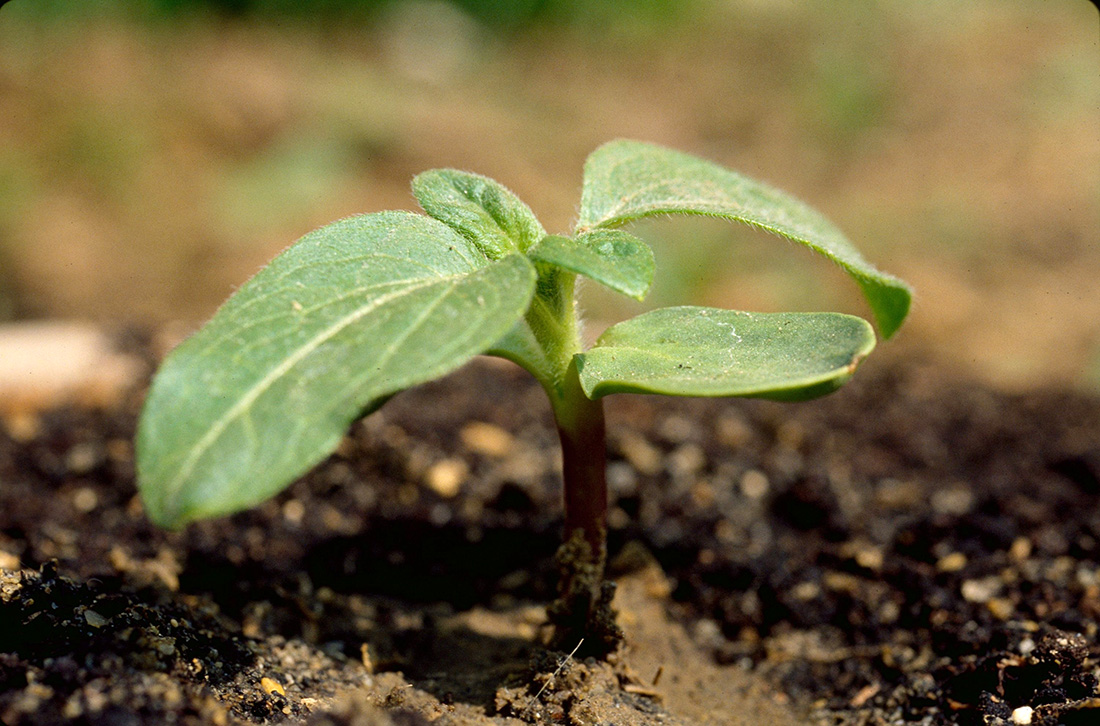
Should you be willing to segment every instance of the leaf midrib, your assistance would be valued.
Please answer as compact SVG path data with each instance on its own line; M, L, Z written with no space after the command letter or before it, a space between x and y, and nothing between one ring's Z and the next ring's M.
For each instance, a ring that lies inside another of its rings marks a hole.
M199 439L172 479L165 485L166 499L174 499L204 454L224 432L231 422L246 412L261 395L298 363L328 340L359 319L385 304L428 287L442 283L453 283L466 275L454 275L446 277L433 278L377 298L370 303L345 316L309 340L278 364L220 417L211 426L203 437Z

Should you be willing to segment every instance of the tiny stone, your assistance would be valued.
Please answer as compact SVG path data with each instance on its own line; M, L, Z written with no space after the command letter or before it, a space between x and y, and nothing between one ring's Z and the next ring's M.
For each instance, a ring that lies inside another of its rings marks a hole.
M468 475L468 467L461 459L443 459L430 467L425 475L429 487L442 497L451 498L458 494L461 485Z
M741 491L745 496L751 499L760 499L766 495L770 487L770 483L766 475L762 472L755 469L751 469L743 474L739 483Z
M0 551L0 570L18 570L21 566L21 562L19 557L11 553L1 550Z
M66 455L65 460L66 467L71 473L78 474L85 474L89 472L96 466L100 459L99 450L95 444L89 443L79 443L70 448Z
M706 456L702 448L694 444L683 444L670 453L668 459L669 470L673 475L684 476L690 476L702 469L706 462Z
M674 443L682 443L695 435L695 426L690 420L683 417L674 415L666 418L658 424L658 433L667 441Z
M1026 560L1030 557L1032 550L1032 545L1029 539L1025 537L1018 537L1013 542L1010 548L1009 554L1013 560L1018 562Z
M82 487L73 492L73 505L79 512L88 513L95 509L98 505L98 496L92 487Z
M361 661L368 674L374 674L375 670L373 661L371 657L369 647L367 643L362 643L360 649Z
M961 585L961 593L964 599L973 603L988 603L994 596L1001 586L1001 580L994 576L983 578L964 581Z
M608 527L613 530L621 530L630 525L631 521L630 517L624 510L619 507L613 507L608 511L607 518Z
M282 508L282 514L285 520L291 524L296 526L301 524L305 513L305 508L302 502L296 499L286 501Z
M968 489L960 486L939 490L932 494L930 501L932 508L938 513L948 515L964 515L973 509L975 501L974 494Z
M885 479L880 482L876 492L876 499L880 506L890 509L908 510L918 505L923 500L923 494L919 485L913 482L895 479Z
M278 682L268 677L262 677L260 684L262 689L269 695L276 693L281 696L286 696L285 691L282 685Z
M1021 706L1012 712L1012 722L1021 726L1025 726L1032 723L1033 709L1029 706Z
M792 596L796 599L802 601L809 601L814 599L821 594L821 589L817 583L810 581L805 581L794 586L791 591Z
M1011 617L1014 611L1014 607L1011 601L1005 598L993 597L986 604L987 608L993 616L1002 621L1007 620Z
M720 418L717 423L716 430L717 436L720 442L731 449L739 449L746 445L752 436L752 429L742 418L731 415L727 415Z
M963 553L957 552L953 552L939 559L936 566L938 571L943 572L957 572L962 570L967 565L967 558Z
M483 422L473 422L463 427L460 433L461 438L466 447L478 453L490 456L502 458L510 453L514 445L514 438L509 432L498 426Z
M607 468L607 480L611 491L618 495L625 496L630 496L636 494L638 489L638 484L636 472L632 467L624 462L611 462Z
M4 422L4 427L9 436L18 443L26 443L38 436L42 429L42 423L37 414L30 411L14 413L5 417Z
M634 434L625 434L620 441L620 447L624 456L635 468L640 473L653 476L662 470L662 453L641 436Z
M107 623L107 619L100 614L94 611L95 610L86 609L83 613L85 620L90 627L99 628Z
M862 567L875 571L881 570L884 564L885 557L882 549L874 547L860 548L855 554L855 561Z
M695 623L693 630L693 635L696 642L705 647L715 648L719 646L723 640L721 629L719 624L712 619L704 618Z

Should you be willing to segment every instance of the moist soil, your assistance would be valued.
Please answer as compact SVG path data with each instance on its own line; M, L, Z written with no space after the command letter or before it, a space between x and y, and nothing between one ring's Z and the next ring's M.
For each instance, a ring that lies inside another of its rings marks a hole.
M134 489L132 438L141 386L108 407L66 406L8 416L0 439L0 719L5 724L664 724L1100 724L1096 666L1100 655L1100 399L1069 392L998 393L929 365L872 360L842 392L807 404L621 396L608 398L611 574L626 642L605 662L546 648L545 605L554 597L553 555L560 539L560 461L546 402L527 374L501 361L479 360L447 378L406 392L354 427L335 455L274 500L242 514L166 533L148 523Z

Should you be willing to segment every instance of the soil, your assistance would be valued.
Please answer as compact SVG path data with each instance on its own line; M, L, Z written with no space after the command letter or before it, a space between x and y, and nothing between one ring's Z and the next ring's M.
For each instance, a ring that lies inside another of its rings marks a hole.
M560 518L557 446L543 395L523 372L498 360L479 360L447 378L400 395L354 428L334 456L276 499L241 515L164 533L147 522L134 489L131 439L141 386L107 407L65 406L8 416L0 436L0 715L3 724L643 724L1092 724L1100 722L1097 665L1100 654L1100 399L1070 392L999 393L930 365L872 360L842 392L807 404L614 396L608 400L611 567L626 644L605 663L546 648L545 604L552 599Z

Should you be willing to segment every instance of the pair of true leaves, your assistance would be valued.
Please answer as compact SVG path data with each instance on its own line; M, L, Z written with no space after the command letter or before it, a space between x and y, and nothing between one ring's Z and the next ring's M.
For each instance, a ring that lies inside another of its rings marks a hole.
M309 234L287 249L230 298L207 325L170 354L152 384L139 425L137 452L139 483L149 516L161 525L178 526L197 518L234 512L267 499L332 452L352 422L401 390L443 375L497 344L522 321L536 295L540 270L557 268L584 275L627 295L643 298L655 273L652 252L642 241L618 228L636 219L671 213L701 214L739 221L806 245L840 265L860 286L885 337L893 334L908 312L911 292L904 283L871 267L833 225L807 206L774 189L705 160L650 144L617 140L595 150L585 164L579 220L573 236L547 235L528 207L505 188L485 177L452 170L433 170L415 177L414 194L428 215L386 211L344 219ZM712 308L680 307L655 310L609 328L592 347L573 358L582 388L589 398L625 391L701 396L752 396L796 400L826 393L843 383L876 342L872 328L861 318L833 313L745 313Z

